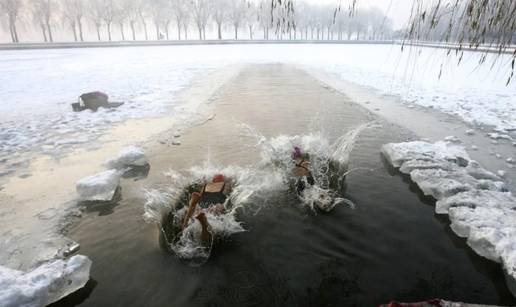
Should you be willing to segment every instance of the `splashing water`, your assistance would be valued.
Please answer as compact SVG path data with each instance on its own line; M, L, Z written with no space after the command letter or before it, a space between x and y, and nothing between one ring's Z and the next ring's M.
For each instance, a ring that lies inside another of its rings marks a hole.
M191 222L182 232L180 228L187 209L190 194L207 182L217 173L222 173L234 183L232 191L225 204L226 212L220 215L206 213L212 237L220 239L226 238L236 233L245 231L244 227L237 219L237 212L246 213L257 212L267 203L272 191L285 192L293 187L298 179L292 175L293 162L291 154L295 145L310 155L310 169L316 181L314 185L305 184L306 188L299 196L302 205L309 208L315 212L317 208L329 213L337 204L345 204L352 208L356 207L351 201L343 197L345 176L350 172L348 168L350 154L361 132L372 125L367 123L352 130L331 144L320 132L302 136L280 136L268 139L250 127L246 127L248 134L256 140L254 147L260 148L261 158L256 164L245 168L235 166L219 167L212 165L209 159L202 165L191 168L183 173L171 170L166 173L169 183L163 188L147 190L144 217L145 221L158 224L165 240L166 247L180 258L187 261L192 265L200 265L209 258L213 241L204 245L200 239L201 226L197 221Z
M349 161L352 150L361 133L366 129L372 127L373 123L367 123L356 127L331 144L321 131L302 136L290 136L282 135L274 138L268 139L256 132L252 128L248 128L249 133L255 137L258 145L262 148L262 168L271 167L280 173L284 182L293 190L299 179L306 188L299 195L302 204L315 212L317 208L329 213L337 204L345 204L354 209L355 205L349 199L338 197L344 193L346 175L354 170L349 170ZM292 153L295 147L300 148L303 153L309 154L310 170L315 180L315 185L309 185L306 178L296 178L291 174L294 164Z
M260 198L259 192L274 190L281 185L281 178L277 174L256 169L231 166L227 167L216 167L207 163L205 165L191 168L184 174L171 170L166 173L170 183L164 188L147 190L144 217L145 221L157 223L164 235L167 247L180 258L187 261L192 265L196 265L204 263L210 255L212 242L207 245L200 241L201 227L197 221L190 223L182 232L179 228L185 215L188 204L189 194L199 189L204 183L209 181L215 174L222 173L234 183L232 191L225 204L226 213L219 215L206 212L206 216L211 229L212 237L220 239L226 238L233 234L245 231L241 223L236 220L237 211L243 211L250 209L251 199ZM171 224L176 237L170 237L168 229L166 223Z

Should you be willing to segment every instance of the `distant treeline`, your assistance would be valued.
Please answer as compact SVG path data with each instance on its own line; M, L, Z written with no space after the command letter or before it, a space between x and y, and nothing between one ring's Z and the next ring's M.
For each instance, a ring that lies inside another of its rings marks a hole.
M19 32L20 26L29 31L39 32L42 42L54 42L56 30L68 33L69 41L86 41L91 33L99 41L126 40L176 40L189 39L189 31L194 31L196 39L205 40L207 32L217 39L240 39L244 30L247 39L294 39L317 40L373 40L390 39L397 35L392 31L392 22L378 9L355 9L352 14L340 10L333 5L315 5L300 1L289 1L287 5L277 5L277 0L250 1L246 0L0 0L0 25L8 31L13 43L24 41Z

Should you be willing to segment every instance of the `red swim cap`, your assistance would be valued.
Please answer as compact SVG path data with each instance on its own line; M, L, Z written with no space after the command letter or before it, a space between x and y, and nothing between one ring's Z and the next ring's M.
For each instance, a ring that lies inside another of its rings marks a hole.
M225 176L222 174L217 174L213 177L212 181L213 183L224 182L225 180Z

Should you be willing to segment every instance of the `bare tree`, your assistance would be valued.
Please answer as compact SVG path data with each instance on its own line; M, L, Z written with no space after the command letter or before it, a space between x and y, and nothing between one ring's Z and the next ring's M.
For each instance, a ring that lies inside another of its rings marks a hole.
M136 40L136 23L140 16L139 15L138 7L139 3L138 0L122 0L125 4L125 8L127 11L127 17L131 31L133 40Z
M20 12L22 8L22 0L0 0L0 13L2 12L6 14L8 19L8 25L11 37L12 43L19 43L19 37L16 24L18 20Z
M140 21L142 24L144 28L145 40L149 39L148 33L147 22L147 16L149 8L149 4L148 4L147 0L138 0L137 9L138 14Z
M258 13L258 8L254 3L250 2L248 2L247 7L245 14L246 23L249 30L249 38L252 40L254 36L254 27L258 21L258 17L259 11Z
M258 21L260 25L263 29L263 38L266 40L270 39L269 38L269 30L272 22L271 20L270 11L268 5L268 0L261 0L258 5Z
M43 31L45 38L48 38L49 43L54 41L53 37L52 26L54 15L57 10L57 4L52 0L34 0L33 5L33 15L34 19L39 21L40 25L46 30L46 36L44 31Z
M199 33L199 39L201 40L205 39L206 29L209 19L211 15L211 9L210 0L192 0L191 3L192 13L194 21L198 29Z
M228 0L213 0L213 18L215 22L217 27L217 31L218 39L221 40L222 38L222 30L224 22L226 21L228 16L227 11L229 4Z
M88 4L87 11L88 18L89 18L94 25L95 27L98 41L101 41L101 36L100 32L104 15L104 6L102 2L102 0L90 0Z
M121 39L126 40L124 28L127 20L131 18L128 17L131 15L132 9L133 1L127 0L117 0L116 4L114 20L118 25L120 30ZM135 39L134 24L131 28L133 31L133 40Z
M178 40L181 40L182 38L181 32L184 27L185 29L185 37L187 40L187 25L185 28L184 25L189 23L188 22L189 16L188 7L184 0L171 0L171 9L173 12L175 18L178 34Z
M246 1L244 0L234 0L229 10L229 18L231 21L234 28L234 35L235 33L234 39L238 41L238 30L242 23L245 17L247 6Z
M112 42L112 38L111 27L113 23L116 16L116 11L117 7L115 1L116 0L103 0L103 9L102 20L104 21L108 35L108 40Z
M63 21L64 23L69 25L73 33L75 43L76 42L78 41L77 24L77 20L76 16L77 16L76 8L75 4L76 0L62 0L62 15Z
M151 16L155 26L157 39L159 40L163 38L163 36L161 32L162 28L165 30L166 38L169 39L169 26L171 21L172 11L172 3L168 0L150 0L149 5L149 12Z

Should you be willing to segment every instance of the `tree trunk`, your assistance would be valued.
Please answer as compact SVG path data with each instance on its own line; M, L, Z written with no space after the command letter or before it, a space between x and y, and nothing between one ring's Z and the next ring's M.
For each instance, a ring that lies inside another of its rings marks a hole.
M136 39L135 24L135 23L132 19L130 22L130 26L132 33L132 38L134 42Z
M100 30L100 25L98 24L96 24L96 29L98 41L101 41Z
M78 40L77 32L75 23L73 23L72 26L73 33L74 37L74 41L77 42Z
M106 22L108 36L108 40L111 41L112 41L111 32L111 24L109 21L107 24Z
M203 40L206 40L206 28L204 25L202 28L203 36Z
M16 26L14 23L13 27L13 31L16 42L17 43L19 43L19 38Z
M156 36L157 40L160 40L160 28L158 23L155 23L156 32Z
M222 23L217 22L217 23L218 39L221 40L222 38Z
M202 27L198 26L199 38L199 40L202 40Z
M178 34L178 40L181 40L181 24L180 20L176 20L177 24Z
M48 41L46 33L46 29L44 25L45 24L41 24L40 26L42 31L44 42L47 42Z
M14 43L18 43L19 41L19 39L16 26L16 18L13 16L9 16L9 26L12 40Z
M49 42L53 42L53 37L50 24L48 21L46 24L48 36Z
M169 28L167 25L165 28L166 39L167 41L170 40L169 37Z
M250 39L253 40L253 30L252 26L249 26L249 29Z
M238 40L238 26L235 25L234 28L235 36L235 40Z
M9 28L11 37L13 43L16 43L16 41L13 30L13 28L10 24Z
M125 41L124 25L123 22L119 22L120 29L121 35L122 40Z
M185 40L188 40L188 28L185 24L184 28L185 36Z
M82 23L81 19L82 19L81 17L77 17L77 20L76 20L79 32L79 37L81 42L85 41L84 40L83 35Z
M145 40L148 40L148 36L147 25L145 22L142 22L143 26L144 26Z

